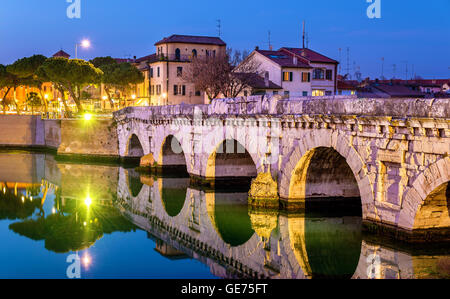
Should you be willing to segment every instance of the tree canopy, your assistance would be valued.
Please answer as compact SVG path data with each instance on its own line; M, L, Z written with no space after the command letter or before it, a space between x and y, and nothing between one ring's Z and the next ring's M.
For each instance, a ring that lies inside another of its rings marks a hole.
M144 82L144 77L141 71L140 71L133 65L129 63L113 63L109 64L105 64L99 67L103 71L103 75L101 81L104 85L108 97L113 107L113 103L111 97L111 93L115 93L119 91L123 94L127 93L131 86L137 84Z
M61 57L54 57L46 60L39 69L38 72L39 76L46 77L51 81L59 85L71 95L77 106L78 112L83 112L83 108L81 104L82 94L82 88L86 85L100 82L103 74L102 70L95 67L92 63L78 59L69 59Z
M117 61L113 58L111 56L108 56L104 57L97 57L89 61L94 65L94 66L98 68L103 66L113 64L117 64Z

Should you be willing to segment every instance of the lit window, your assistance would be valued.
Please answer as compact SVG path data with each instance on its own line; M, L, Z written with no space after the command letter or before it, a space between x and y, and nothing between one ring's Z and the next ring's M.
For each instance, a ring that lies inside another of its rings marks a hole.
M283 72L283 81L293 81L293 73L291 72Z
M308 72L303 72L302 75L302 82L310 82L311 80L311 74Z
M313 90L312 92L312 96L323 96L325 95L325 91L323 90Z

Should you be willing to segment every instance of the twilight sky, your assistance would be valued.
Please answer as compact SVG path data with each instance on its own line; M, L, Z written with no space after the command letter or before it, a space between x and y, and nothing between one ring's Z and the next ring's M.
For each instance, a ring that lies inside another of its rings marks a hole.
M296 47L301 46L301 21L306 20L310 48L339 61L339 48L342 48L342 73L347 69L347 47L350 48L350 70L353 74L353 64L360 67L363 77L381 76L381 57L385 58L384 75L390 79L393 74L393 64L397 64L396 77L405 78L407 64L410 78L414 64L414 72L425 78L450 78L450 0L381 0L381 19L368 19L366 9L370 4L363 0L286 0L282 1L250 0L231 0L223 1L201 0L182 1L178 0L163 1L145 0L81 0L81 19L69 19L65 12L70 3L63 0L1 0L0 13L0 64L8 64L19 58L36 54L50 56L62 48L73 56L76 42L88 37L92 42L92 48L79 50L79 58L90 59L97 56L129 57L136 56L141 57L155 52L154 43L171 34L206 35L217 36L217 18L222 20L222 38L232 49L253 50L256 45L264 49L268 48L268 30L275 50L283 46Z

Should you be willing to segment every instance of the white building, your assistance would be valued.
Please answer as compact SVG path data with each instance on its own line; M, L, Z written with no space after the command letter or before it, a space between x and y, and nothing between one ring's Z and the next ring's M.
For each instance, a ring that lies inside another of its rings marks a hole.
M336 78L338 62L314 51L306 48L290 48L284 47L276 51L255 49L243 63L248 63L249 61L256 62L259 66L259 73L268 74L269 80L277 85L281 86L282 90L273 90L273 94L283 94L287 96L319 96L332 95L336 94L337 88L337 78Z

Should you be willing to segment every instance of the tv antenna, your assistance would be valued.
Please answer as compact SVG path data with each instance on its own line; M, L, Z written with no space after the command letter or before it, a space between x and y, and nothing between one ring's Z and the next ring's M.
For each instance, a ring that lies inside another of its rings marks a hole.
M339 62L338 73L340 74L343 72L341 72L342 56L342 48L339 48Z
M268 42L269 50L270 50L274 49L272 48L271 39L271 32L269 29L268 34Z
M381 76L382 81L384 78L384 63L385 59L383 56L381 59L382 63Z
M216 25L218 32L218 37L221 37L221 19L217 19L216 22L217 20L217 27Z

